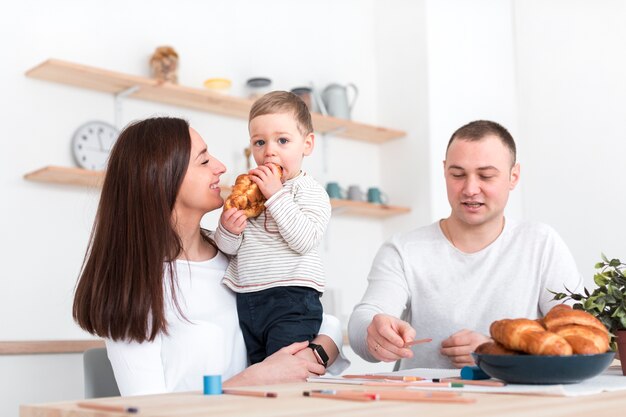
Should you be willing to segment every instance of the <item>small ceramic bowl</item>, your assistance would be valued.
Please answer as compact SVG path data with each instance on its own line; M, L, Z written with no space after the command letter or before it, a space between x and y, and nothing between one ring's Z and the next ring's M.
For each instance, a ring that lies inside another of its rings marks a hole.
M213 91L223 93L227 93L230 89L232 84L231 80L223 78L209 78L203 82L203 86Z

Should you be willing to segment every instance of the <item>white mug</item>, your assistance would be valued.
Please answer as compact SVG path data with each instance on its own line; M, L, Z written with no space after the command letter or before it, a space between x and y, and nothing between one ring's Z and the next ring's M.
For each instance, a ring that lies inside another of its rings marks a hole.
M360 188L358 185L350 185L347 192L347 197L349 200L358 201L365 201L365 194Z
M322 93L322 100L329 115L337 118L350 119L351 117L351 112L358 94L358 90L356 86L350 83L345 86L333 83L327 86ZM349 101L348 96L348 90L352 88L353 94L352 100Z

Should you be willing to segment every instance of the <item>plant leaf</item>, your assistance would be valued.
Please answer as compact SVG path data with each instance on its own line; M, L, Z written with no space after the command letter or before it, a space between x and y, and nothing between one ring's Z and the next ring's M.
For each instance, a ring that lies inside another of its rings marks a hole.
M600 287L607 285L608 279L604 274L605 273L596 273L594 276L594 283Z

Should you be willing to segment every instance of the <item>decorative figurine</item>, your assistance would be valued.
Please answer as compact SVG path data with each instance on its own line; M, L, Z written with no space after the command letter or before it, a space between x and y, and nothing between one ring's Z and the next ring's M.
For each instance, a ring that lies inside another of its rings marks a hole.
M178 60L178 54L171 46L161 46L156 48L156 49L150 60L150 65L152 73L152 76L158 80L174 83L178 82L177 74Z

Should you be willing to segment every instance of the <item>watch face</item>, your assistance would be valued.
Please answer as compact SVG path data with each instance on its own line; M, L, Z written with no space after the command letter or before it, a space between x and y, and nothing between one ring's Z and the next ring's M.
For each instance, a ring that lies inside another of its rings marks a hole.
M85 124L78 128L74 134L72 141L72 152L77 164L83 168L93 170L105 170L108 159L109 153L120 132L113 126L105 122L97 121L92 121Z
M309 343L309 349L310 347L313 351L315 355L318 362L326 367L328 363L329 358L323 347L320 345L312 343Z

